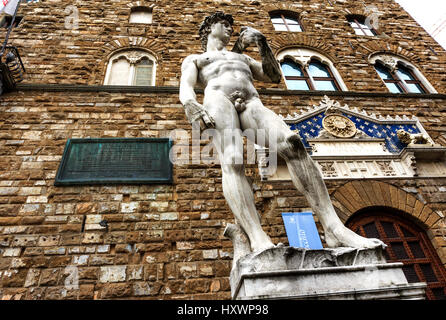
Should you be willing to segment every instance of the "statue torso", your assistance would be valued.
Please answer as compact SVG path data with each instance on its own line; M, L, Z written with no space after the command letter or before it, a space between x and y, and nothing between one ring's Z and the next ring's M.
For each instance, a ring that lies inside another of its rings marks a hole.
M238 91L242 92L248 97L257 95L257 92L252 84L253 78L249 63L248 58L244 55L228 51L212 51L210 52L206 52L200 55L195 59L195 63L199 71L199 80L206 88L206 90L217 90L222 91L226 94L230 96L233 92Z

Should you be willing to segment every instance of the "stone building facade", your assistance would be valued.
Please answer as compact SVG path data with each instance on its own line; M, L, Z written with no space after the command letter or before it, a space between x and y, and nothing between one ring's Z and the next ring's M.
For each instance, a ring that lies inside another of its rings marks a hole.
M374 225L391 243L390 259L408 262L405 275L431 284L427 298L444 300L446 281L446 171L444 167L446 91L445 63L446 53L397 3L388 0L360 1L345 0L289 1L256 0L150 1L43 1L22 3L18 14L23 17L19 26L13 30L9 43L18 48L26 69L25 78L14 91L0 96L0 298L7 299L230 299L229 274L231 269L232 243L222 235L225 225L234 221L222 193L220 168L218 164L186 164L173 166L173 184L116 184L54 185L68 138L168 138L174 128L192 132L178 97L181 61L191 53L202 52L197 28L204 18L218 9L232 14L235 20L232 46L242 26L252 26L266 35L276 56L288 50L301 53L301 60L321 57L322 63L328 63L340 88L335 91L313 90L290 90L288 81L275 84L256 82L262 100L267 107L284 117L291 126L326 100L362 115L395 121L417 118L420 131L429 136L436 145L410 151L409 174L373 175L367 167L363 176L342 176L322 163L333 161L328 155L318 160L335 207L342 220L356 231L367 233ZM245 170L252 182L257 207L262 216L263 227L275 243L288 241L280 213L309 211L305 197L296 191L286 173L262 179L258 165L248 165ZM154 78L150 86L109 82L113 58L126 53L145 53ZM384 67L408 65L424 88L423 92L393 93L378 73L372 59L378 57ZM290 30L290 21L282 23L289 29L282 31L271 22L288 15L300 23L301 31ZM371 23L375 30L374 35L355 33ZM130 22L130 15L142 10L142 22ZM357 159L339 158L356 163L368 155L365 148ZM372 157L398 160L399 152L392 155ZM255 48L246 53L258 57Z

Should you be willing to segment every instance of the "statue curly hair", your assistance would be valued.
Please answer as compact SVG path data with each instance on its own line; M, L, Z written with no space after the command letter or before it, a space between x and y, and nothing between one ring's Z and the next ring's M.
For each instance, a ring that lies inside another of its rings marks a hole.
M199 33L202 44L202 47L204 51L206 51L207 45L208 36L211 30L211 26L216 22L224 20L229 22L232 27L234 20L232 16L221 11L219 11L215 13L205 18L205 19L200 26Z

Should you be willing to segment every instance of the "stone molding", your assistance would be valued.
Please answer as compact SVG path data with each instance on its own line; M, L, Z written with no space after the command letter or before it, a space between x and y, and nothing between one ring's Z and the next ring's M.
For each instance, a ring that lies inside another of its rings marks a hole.
M157 93L178 93L179 89L179 86L155 86L151 87L133 86L118 86L96 85L59 84L31 83L21 83L16 86L16 91L37 91L60 92L107 92L140 93L150 92ZM323 91L305 91L293 90L271 89L258 89L259 94L273 96L277 95L288 96L311 96L322 97L328 94L331 96L344 97L396 98L406 99L410 98L417 99L432 99L441 100L446 99L446 94L442 94L438 93L434 94L421 94L405 93L395 94L387 92L372 92L350 91L329 92ZM196 93L203 93L202 89L197 88Z

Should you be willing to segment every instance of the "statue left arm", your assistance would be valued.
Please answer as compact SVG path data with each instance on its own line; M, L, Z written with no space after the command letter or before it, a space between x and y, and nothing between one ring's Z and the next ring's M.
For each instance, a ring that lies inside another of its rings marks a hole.
M241 53L251 44L256 44L258 48L262 59L262 64L245 55L248 59L255 80L268 81L275 83L279 83L282 77L279 64L272 51L264 35L256 29L248 27L243 27L239 38L235 44L233 50L235 52Z

